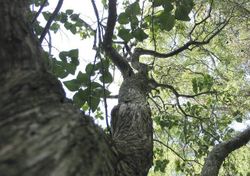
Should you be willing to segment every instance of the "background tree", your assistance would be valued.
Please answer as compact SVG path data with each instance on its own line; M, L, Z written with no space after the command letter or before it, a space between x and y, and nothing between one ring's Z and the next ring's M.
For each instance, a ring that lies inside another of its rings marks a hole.
M90 25L71 9L59 12L64 0L59 0L54 12L43 11L44 7L49 5L47 0L12 2L1 0L0 13L4 17L0 23L0 32L5 35L0 36L1 79L2 85L1 91L0 132L0 175L147 175L153 163L153 152L155 161L151 172L166 172L167 165L173 166L168 174L203 175L217 175L222 164L224 162L223 172L234 175L240 173L231 160L224 161L230 153L246 144L250 140L249 128L237 135L229 125L235 121L242 122L249 116L249 73L248 49L249 1L200 1L194 2L190 0L172 1L151 0L147 1L102 1L103 8L107 13L107 17L102 17L94 0L91 0L95 14L97 25ZM79 62L77 48L60 52L58 56L52 56L51 31L56 32L63 26L74 34L80 34L81 38L94 37L93 48L97 51L93 62L86 65L85 71L75 72ZM111 97L107 85L113 82L113 76L110 72L112 68L118 68L124 79L118 95L118 105L113 108L111 115L111 125L109 125L107 105L107 98ZM92 118L86 114L91 111L102 116L98 105L103 99L107 129L103 130L94 123ZM64 85L70 90L75 92L72 102L65 97L61 84L52 74L59 78L64 78L70 74L77 74L76 78L65 82ZM37 19L42 14L46 22L44 29ZM43 41L48 43L48 52L44 52L40 47ZM39 8L36 12L28 9L31 4ZM117 7L122 11L117 15ZM242 173L247 174L243 167ZM153 140L155 145L153 150Z

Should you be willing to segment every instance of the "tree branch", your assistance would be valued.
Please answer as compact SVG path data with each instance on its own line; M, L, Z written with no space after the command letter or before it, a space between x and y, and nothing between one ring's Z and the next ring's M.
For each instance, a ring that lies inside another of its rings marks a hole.
M201 41L193 40L191 39L182 46L177 49L172 51L168 53L160 53L156 51L141 48L137 48L136 52L139 52L136 54L141 55L149 55L160 58L167 58L178 54L187 49L191 50L195 47L207 44L217 35L223 30L230 20L232 18L230 18L222 23L223 25L214 31L210 34L209 34ZM190 48L190 46L195 46L192 48Z
M36 20L40 14L47 3L48 0L44 0L43 4L41 5L38 11L33 18L31 22L32 25Z
M195 160L190 160L186 159L183 157L173 149L161 141L156 139L153 139L154 141L159 143L167 148L171 151L177 156L185 162L194 162L200 165L202 164L197 161Z
M225 159L230 153L239 148L247 144L250 139L250 127L247 128L247 129L242 132L237 136L230 140L226 142L221 143L215 146L212 150L208 155L209 156L205 159L205 163L201 174L203 176L217 176L219 172L221 165Z
M107 56L109 56L112 61L118 68L121 72L124 78L129 76L129 75L133 74L133 71L128 62L116 51L112 45L112 39L115 26L117 17L116 0L109 0L109 4L108 9L109 9L108 16L107 27L105 32L103 44L102 46Z
M45 26L43 31L39 39L39 43L41 44L45 37L51 25L58 13L62 6L63 2L63 0L59 0L57 5L54 11L47 22L46 26Z

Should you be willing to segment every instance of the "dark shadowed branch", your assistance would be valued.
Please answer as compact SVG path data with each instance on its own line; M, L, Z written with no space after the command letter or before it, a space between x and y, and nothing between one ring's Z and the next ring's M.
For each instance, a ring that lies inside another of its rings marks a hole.
M168 53L161 53L154 50L150 50L141 48L139 48L136 50L138 55L148 55L160 58L167 58L178 54L184 51L185 50L191 50L195 48L196 47L201 46L207 44L216 36L226 27L229 22L231 18L230 18L222 22L218 27L217 25L216 29L211 32L211 33L204 37L204 39L200 41L191 39L182 46L177 49L174 50ZM198 25L201 23L197 23Z
M38 17L41 13L43 9L47 3L48 0L44 0L43 4L41 5L38 11L33 18L31 22L32 25L35 21L36 21Z
M109 0L109 4L108 9L109 9L108 16L107 26L104 37L103 46L102 46L105 52L110 58L112 61L118 68L121 72L123 76L123 77L127 77L129 75L133 73L133 71L128 62L113 48L112 43L112 39L115 26L117 17L116 0Z
M63 2L63 0L59 0L57 5L54 11L47 22L45 27L44 28L44 29L39 39L39 43L41 44L45 37L52 23L60 10L62 6Z

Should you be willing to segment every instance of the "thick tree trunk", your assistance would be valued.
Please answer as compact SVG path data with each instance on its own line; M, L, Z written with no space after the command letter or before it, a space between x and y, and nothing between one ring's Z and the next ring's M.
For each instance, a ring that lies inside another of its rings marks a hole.
M109 146L107 138L101 129L96 126L91 118L82 114L81 112L65 101L63 89L59 81L51 75L45 71L42 61L42 53L36 41L30 32L26 18L27 4L23 1L17 1L1 0L0 5L0 13L2 18L0 21L0 62L0 77L1 83L0 94L1 94L0 103L0 176L47 176L51 175L55 176L98 175L114 175L115 158Z
M146 102L145 96L145 92L139 92L143 101L139 102L134 101L120 100L119 105L115 107L113 119L116 123L113 126L112 140L98 127L94 124L92 118L85 115L77 109L65 99L65 95L60 82L44 69L43 61L43 53L37 42L29 29L26 14L28 6L24 1L17 1L1 0L0 5L0 14L2 18L0 21L0 75L1 87L0 92L1 96L0 103L0 176L48 176L105 175L109 176L116 175L146 175L152 163L152 123L150 117L150 110ZM136 85L133 89L129 89L129 91L140 91ZM126 89L119 92L125 93ZM129 88L127 84L124 88ZM143 86L140 82L139 86Z

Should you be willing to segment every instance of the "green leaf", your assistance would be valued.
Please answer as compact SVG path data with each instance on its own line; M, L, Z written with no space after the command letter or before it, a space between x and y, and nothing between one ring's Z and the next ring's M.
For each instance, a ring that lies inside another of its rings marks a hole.
M103 0L101 1L105 9L109 8L108 7L107 0Z
M71 20L74 21L78 21L79 17L79 14L72 14L70 17Z
M59 57L62 61L61 66L69 73L74 74L78 65L79 65L78 54L78 49L72 49L74 50L67 51L63 51L59 53Z
M101 82L107 83L111 83L113 80L113 78L110 72L105 72L99 77L101 78L99 78Z
M90 96L92 97L87 100L88 104L89 105L91 110L93 111L91 112L95 112L100 102L100 97L98 97Z
M197 79L195 78L192 79L192 85L193 91L196 95L198 92L198 86Z
M74 25L72 25L69 30L73 33L71 34L76 34L77 30L76 31L76 26Z
M37 35L41 35L41 33L42 33L44 28L41 26L40 26L38 22L35 22L33 26L34 28L34 30Z
M169 12L173 10L174 8L174 7L171 2L170 2L167 0L165 0L163 4L163 7L165 12Z
M71 65L75 67L79 65L78 54L78 49L73 49L69 51L63 51L59 53L59 58L64 62L66 67L68 67L68 65Z
M48 21L51 15L51 13L49 12L42 12L43 16L46 21Z
M126 10L125 11L126 14L130 14L131 16L135 16L140 14L141 12L140 6L138 1L135 2L128 6Z
M175 13L175 18L182 21L190 21L189 15L188 17L190 11L189 10L186 6L182 5L181 6L177 6Z
M81 89L73 96L73 100L74 104L75 104L80 108L82 107L87 100L88 98L89 93L87 89L83 90Z
M83 111L87 111L89 108L88 104L86 103L84 103L81 108Z
M68 73L72 74L73 76L75 74L76 68L77 66L73 64L64 64L64 66Z
M154 171L156 172L157 171L161 171L159 172L165 173L165 169L167 165L169 162L169 160L165 159L163 160L156 160L155 162L155 166Z
M141 29L140 28L136 29L133 33L133 36L139 41L141 42L149 37L148 36L142 29Z
M128 42L131 38L132 40L132 36L131 33L129 29L125 29L123 28L119 30L118 35L118 36L124 40L126 42Z
M67 9L66 12L67 15L71 15L73 12L73 10L71 9Z
M73 49L69 51L68 54L68 55L71 59L71 63L77 66L79 65L79 59L78 61L79 53L78 49Z
M68 21L68 17L67 14L62 12L63 13L61 13L56 17L59 18L59 21L64 24L65 23Z
M67 53L69 52L63 51L59 53L59 57L62 61L67 63Z
M91 85L92 89L93 89L101 87L102 89L102 85L99 83L95 82L91 82Z
M129 21L129 16L125 13L121 13L118 18L118 22L121 24L127 24L131 21Z
M64 27L68 30L70 30L73 34L77 34L75 33L77 32L76 25L69 22L65 22L64 25Z
M80 84L87 87L90 83L89 76L85 73L79 72L76 79L77 79L79 83L82 83Z
M136 29L138 27L139 23L139 21L137 17L135 16L130 16L129 21L130 19L130 25L132 30Z
M57 23L53 23L50 27L50 31L51 29L55 34L57 32L60 27L61 26Z
M204 85L206 86L207 90L211 90L211 89L213 85L213 76L212 78L209 74L205 74L204 77Z
M77 79L72 79L74 80L65 81L63 82L66 87L71 91L77 91L80 87L81 85Z
M104 119L103 114L103 113L100 108L99 106L96 111L95 116L96 119L100 119L103 120Z
M85 67L85 70L87 74L87 75L94 76L95 75L95 71L96 71L95 65L94 65L90 63Z
M165 0L154 0L153 3L153 7L157 7L163 5L164 1Z
M171 13L164 11L162 11L158 16L158 17L160 24L161 29L164 30L170 31L174 26L175 22L175 18L174 17Z
M66 78L64 77L68 76L69 73L67 71L64 67L62 62L60 61L54 61L52 68L53 75L54 73L57 77L62 78Z

